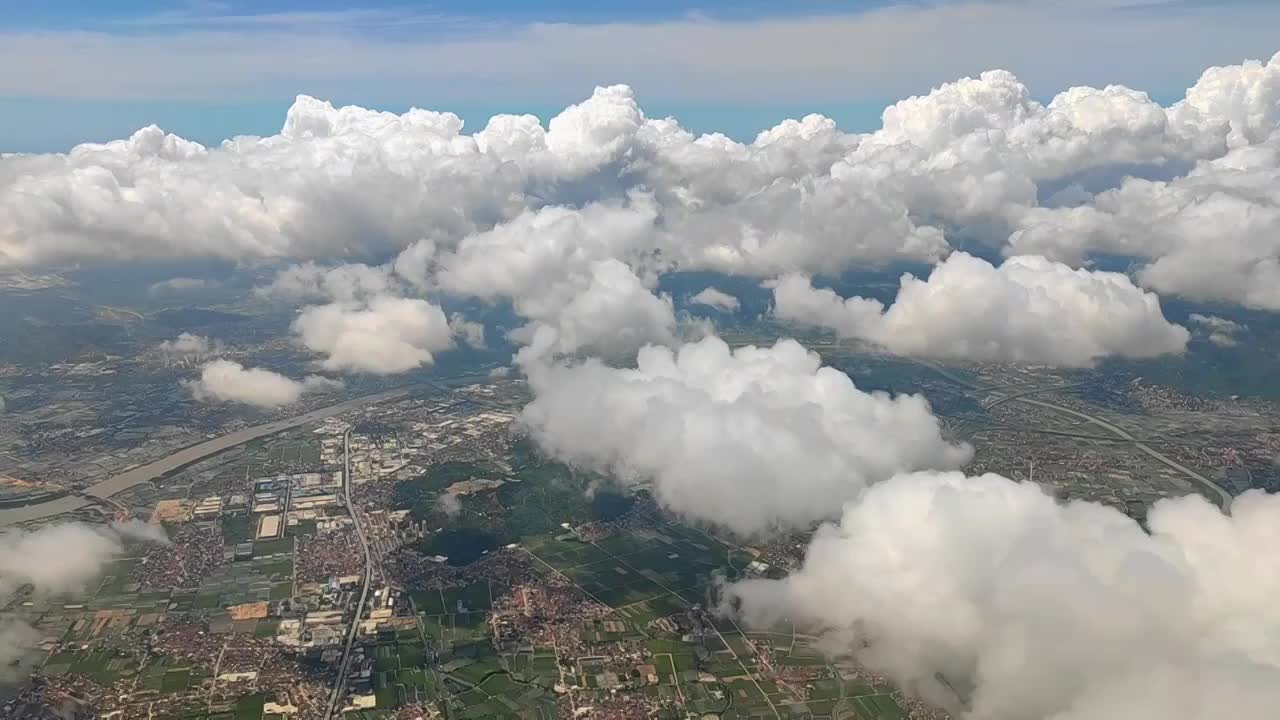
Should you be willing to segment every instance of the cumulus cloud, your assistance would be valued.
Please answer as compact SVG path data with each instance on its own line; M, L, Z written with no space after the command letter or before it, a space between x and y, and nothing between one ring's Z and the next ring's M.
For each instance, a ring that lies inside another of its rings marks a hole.
M1132 718L1136 720L1208 720L1221 717L1268 718L1280 707L1280 613L1271 599L1280 587L1280 568L1266 552L1280 537L1280 497L1252 491L1236 499L1228 516L1197 495L1157 502L1148 515L1149 534L1121 512L1090 502L1058 504L1038 487L993 475L966 477L960 473L923 472L898 476L868 489L860 500L847 506L838 524L822 526L812 539L802 567L783 580L748 580L729 587L727 597L748 622L764 624L784 616L824 634L828 647L890 675L907 690L975 720Z
M148 289L148 294L153 297L159 297L174 295L217 287L218 282L197 278L177 277L152 284Z
M439 306L422 299L385 296L377 296L364 303L334 303L304 308L293 323L293 330L307 348L327 355L322 367L335 371L352 371L383 375L400 373L434 363L435 354L453 347L453 333L444 312Z
M373 266L357 263L325 267L311 261L281 269L269 285L257 289L257 293L264 297L297 302L317 301L324 302L359 302L373 297L392 294L398 290L400 284L390 268L383 266Z
M526 212L490 230L463 238L455 249L430 256L430 250L415 246L395 262L397 271L429 261L435 269L428 284L446 293L490 301L509 300L516 313L530 321L510 334L513 339L529 346L525 355L568 354L584 351L611 356L628 355L645 343L671 343L677 324L670 297L653 293L659 261L652 253L657 209L650 195L632 194L625 203L592 203L580 209L554 206Z
M1280 309L1280 184L1280 132L1265 144L1241 147L1220 158L1199 163L1189 174L1166 181L1129 179L1116 188L1098 194L1089 203L1073 208L1036 208L1023 215L1009 245L1018 252L1040 252L1076 263L1093 251L1132 256L1145 260L1136 275L1142 284L1163 293L1171 293L1202 300L1224 300L1264 310Z
M281 269L269 284L255 291L264 298L304 304L318 302L324 304L303 306L291 327L304 347L328 356L322 365L329 370L395 375L435 362L435 354L454 347L454 336L470 347L484 348L484 327L457 314L448 319L438 304L411 295L419 280L425 281L427 271L418 262L429 262L434 246L416 245L392 262L377 266L356 263L327 266L308 262Z
M166 543L168 539L159 528L147 528L136 522L100 526L72 522L46 525L34 530L7 530L0 533L0 596L8 597L20 588L27 587L34 595L43 596L81 591L97 578L105 564L122 553L127 539ZM22 649L41 639L40 633L23 622L7 618L0 626L0 676L7 671L9 664L21 656Z
M174 339L162 341L158 347L161 353L172 356L183 357L199 357L208 355L212 353L221 351L221 343L217 341L212 341L207 337L184 332Z
M1165 320L1156 296L1137 287L1123 274L1076 269L1035 256L1009 257L999 267L959 251L935 268L926 281L904 273L897 297L887 310L876 300L858 297L843 299L828 289L814 289L806 277L788 276L774 284L775 313L779 318L831 329L839 335L868 340L899 354L952 359L1033 363L1072 367L1087 366L1106 356L1145 357L1182 352L1190 335L1186 329Z
M298 300L330 300L330 305L304 309L294 328L307 347L331 354L331 368L387 373L400 372L434 361L429 354L453 347L438 331L442 311L428 301L406 297L416 291L494 302L509 301L516 313L530 322L510 333L512 338L531 347L527 355L568 354L584 351L622 357L647 342L671 342L677 324L670 299L652 292L659 263L652 254L656 209L651 197L636 194L623 203L591 203L581 208L557 206L525 211L485 231L465 235L455 246L443 250L430 240L418 241L387 265L375 267L356 264L325 268L311 262L285 269L262 292L269 296ZM341 349L348 340L330 337L358 318L366 332L379 336L373 345L386 348L389 360L359 354L353 362L332 360L334 348ZM483 326L455 314L447 323L451 335L471 347L485 347ZM405 329L414 316L431 327ZM341 324L331 321L337 315L346 318ZM405 344L406 332L417 336Z
M647 343L668 344L674 343L677 323L670 296L655 294L624 264L616 260L602 260L592 264L571 295L563 297L559 305L549 303L534 307L517 302L517 310L533 319L530 323L510 333L512 338L527 345L520 353L521 363L531 362L534 358L569 355L583 351L608 357L625 357Z
M1169 120L1177 126L1223 133L1227 152L1196 156L1190 171L1165 177L1131 177L1092 196L1076 207L1031 207L1020 213L1009 241L1009 253L1037 252L1075 263L1094 251L1130 255L1148 261L1137 272L1140 282L1153 289L1197 299L1225 300L1260 309L1280 310L1280 190L1280 57L1279 53L1266 63L1252 62L1207 70L1183 100L1168 110Z
M199 380L185 382L196 400L203 402L234 402L265 408L272 408L297 402L304 393L331 390L342 386L340 382L319 376L309 376L300 382L275 372L259 368L246 368L239 363L226 360L217 360L204 365Z
M436 255L436 282L441 289L452 294L490 300L502 298L516 299L527 318L540 314L545 306L562 306L575 291L580 279L588 275L593 264L603 260L638 261L652 245L657 209L651 198L637 194L629 204L592 203L580 209L556 206L527 211L489 230L463 238L456 249Z
M111 523L109 527L113 531L124 538L162 545L169 545L171 542L167 534L161 525L146 523L136 519L132 519L124 521Z
M1189 321L1197 326L1202 331L1207 334L1207 339L1211 342L1222 347L1230 347L1238 344L1237 335L1247 330L1247 326L1230 320L1213 315L1206 315L1198 313L1192 313L1189 317Z
M356 256L387 256L411 248L425 257L458 254L449 273L459 285L473 284L484 271L467 265L463 239L505 250L504 260L522 260L504 240L531 228L554 238L571 213L614 215L624 232L599 234L575 262L659 254L666 265L761 275L831 272L856 264L904 258L933 259L947 254L947 234L986 234L995 244L1040 206L1041 196L1061 198L1069 186L1080 199L1118 185L1125 176L1176 178L1192 165L1263 143L1275 125L1274 97L1279 60L1208 70L1182 101L1166 109L1128 87L1072 88L1043 105L1009 72L993 71L944 85L885 109L882 129L863 135L841 133L831 120L815 115L784 122L744 144L717 134L696 136L669 119L646 118L630 87L603 87L543 125L531 116L501 115L468 136L454 114L415 109L399 115L298 97L276 136L237 138L211 149L149 127L122 141L77 146L68 154L5 156L0 160L0 264L18 266L107 258L214 256L238 261L279 258L336 260ZM565 253L551 241L523 259L526 269ZM422 280L422 265L409 265L403 276Z
M739 309L740 303L737 297L713 287L708 287L691 297L691 302L727 312L734 312Z
M486 348L485 337L485 328L481 323L468 320L460 313L455 313L449 316L449 326L454 336L460 339L463 344L474 349L482 350Z
M945 441L938 421L922 396L863 392L841 372L821 366L820 358L793 341L784 340L769 348L747 347L731 350L720 338L708 337L675 350L650 345L639 352L636 369L611 368L594 359L575 364L537 363L525 367L534 398L521 413L521 423L544 451L575 466L612 473L624 483L650 485L659 502L685 516L720 525L742 534L761 533L777 527L802 528L837 512L842 501L855 497L869 484L910 469L959 467L969 459L970 448Z
M33 266L106 259L213 256L241 262L299 260L262 291L269 297L310 304L293 326L306 346L325 355L328 369L393 374L426 365L453 341L435 301L444 295L509 303L528 323L513 334L533 355L593 352L622 356L645 342L668 343L683 333L667 298L655 292L659 276L673 270L705 270L765 277L820 274L902 259L936 262L951 255L953 241L987 243L1011 256L1036 254L1080 267L1099 251L1141 257L1136 281L1152 291L1280 308L1279 220L1278 57L1207 70L1181 101L1165 108L1137 89L1074 87L1041 104L1015 75L998 69L951 82L885 108L878 131L851 135L817 114L782 122L745 144L718 134L694 135L673 120L647 117L629 86L600 87L544 124L529 115L500 115L469 135L452 113L413 109L398 115L298 96L275 136L238 138L207 148L149 126L124 140L79 146L65 154L0 156L0 266ZM1059 296L1035 307L1096 300L1117 305L1065 313L1072 333L1054 342L1038 313L1018 312L1005 325L974 315L958 326L980 334L959 344L907 332L897 342L900 352L1083 365L1107 355L1133 355L1138 340L1151 340L1149 354L1178 350L1179 338L1142 296L1094 275L1069 281L1059 267L1044 265L1047 286L1079 288L1070 302ZM877 324L927 325L940 309L922 300L894 304ZM1032 262L1020 257L993 271L1006 300L1021 291ZM958 276L953 258L939 278ZM1127 329L1150 334L1116 338Z
M47 525L31 531L10 530L0 534L0 594L8 595L23 585L31 585L37 592L55 594L83 590L87 583L95 578L104 564L123 551L122 534L111 528L80 523L61 523Z

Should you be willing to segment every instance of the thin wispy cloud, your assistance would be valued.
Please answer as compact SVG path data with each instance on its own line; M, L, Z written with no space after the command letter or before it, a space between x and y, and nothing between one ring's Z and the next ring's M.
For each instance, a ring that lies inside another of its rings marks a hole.
M120 28L153 28L159 30L229 30L284 29L312 31L335 31L384 30L404 27L461 29L494 26L493 22L483 22L477 18L437 13L425 13L391 9L358 8L324 11L288 11L261 13L226 12L228 6L216 6L211 8L159 12L115 21L110 25Z
M1161 94L1178 93L1206 66L1273 54L1280 6L1239 3L1229 13L1137 11L1132 3L1065 7L1046 3L946 3L934 5L905 4L816 16L713 18L708 17L555 19L552 23L521 15L516 21L449 13L354 8L320 12L249 13L230 8L205 8L122 19L119 24L47 28L26 26L0 33L8 61L0 69L0 97L145 99L220 101L278 99L302 92L380 102L473 101L564 102L591 85L625 81L653 100L710 102L791 102L880 100L923 92L941 82L994 67L1010 69L1046 95L1069 85L1123 83Z

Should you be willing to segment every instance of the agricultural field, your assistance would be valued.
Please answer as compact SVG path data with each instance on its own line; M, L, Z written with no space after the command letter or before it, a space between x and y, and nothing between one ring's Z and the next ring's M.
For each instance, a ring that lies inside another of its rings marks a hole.
M506 468L501 485L465 496L456 515L442 517L436 503L441 489L479 474L499 478L487 463L450 462L378 491L416 525L414 536L399 535L398 551L418 553L420 575L401 576L392 562L375 563L376 579L365 621L377 609L385 613L355 646L346 697L360 706L343 714L347 720L388 720L434 709L450 720L489 718L545 719L570 716L586 707L614 717L685 718L692 714L731 718L901 720L907 717L892 689L831 664L817 649L817 640L790 627L744 628L716 614L715 584L763 571L755 562L762 551L744 548L662 514L648 495L623 496L593 476L535 459ZM36 659L46 677L86 679L120 702L125 717L237 720L278 720L310 714L282 708L277 702L326 703L359 584L350 564L324 578L305 572L331 551L353 548L323 516L287 528L278 539L254 540L254 518L244 510L166 528L198 541L131 551L107 565L101 580L73 603L33 601L18 609L59 651ZM307 463L308 439L284 434L257 442L245 451L246 476ZM458 563L450 543L468 543L479 537L490 551ZM193 485L180 490L205 498ZM214 480L237 478L220 470Z
M293 595L293 538L255 543L251 558L237 561L222 557L221 549L197 548L207 554L191 557L217 557L216 563L202 570L193 586L174 588L152 586L150 580L173 582L174 575L150 567L175 552L188 552L190 548L162 548L148 552L140 547L107 564L98 582L73 601L38 599L25 602L22 615L48 642L61 642L62 650L36 659L33 667L47 677L82 677L103 688L111 688L136 701L140 707L153 706L152 716L205 717L196 710L207 707L214 657L203 657L198 660L167 656L144 639L153 628L162 631L191 624L205 628L210 647L235 646L239 638L274 639L280 620L268 617L235 618L228 607L286 599ZM262 715L262 702L235 705L227 718L255 720ZM210 527L211 537L227 536L228 528Z

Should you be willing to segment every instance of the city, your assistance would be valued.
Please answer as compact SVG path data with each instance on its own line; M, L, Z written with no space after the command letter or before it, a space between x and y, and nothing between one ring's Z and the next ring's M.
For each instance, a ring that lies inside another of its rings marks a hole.
M513 423L528 392L518 379L484 383L428 385L347 402L257 435L232 424L241 441L106 497L77 493L81 518L140 519L165 531L167 545L132 544L88 593L70 602L15 593L4 611L37 629L16 665L35 672L30 685L8 708L52 708L104 717L420 717L801 717L942 718L948 713L899 693L887 679L846 659L825 657L817 638L791 626L746 629L716 611L716 584L738 577L779 577L799 566L806 535L781 534L762 544L746 544L661 510L646 494L622 496L594 477L540 457ZM952 433L978 448L969 472L999 472L1041 483L1060 498L1101 501L1140 520L1158 498L1203 491L1214 502L1250 487L1273 487L1280 436L1274 408L1260 402L1200 402L1138 382L1119 386L1109 407L1090 400L1099 378L994 365L952 370L823 346L812 346L855 376L928 393ZM1216 439L1191 441L1212 425Z

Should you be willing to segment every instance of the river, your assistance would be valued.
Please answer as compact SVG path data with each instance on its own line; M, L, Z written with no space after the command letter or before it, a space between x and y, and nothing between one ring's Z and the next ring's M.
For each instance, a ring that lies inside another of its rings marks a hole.
M317 409L294 417L277 420L240 430L185 448L154 462L135 467L108 478L84 490L82 494L97 498L106 498L132 487L152 481L185 466L231 448L274 433L334 416L367 405L407 395L413 388L403 388L356 398L338 404ZM91 500L78 496L67 496L53 500L20 507L0 509L0 526L15 524L52 516L80 509L90 504Z

